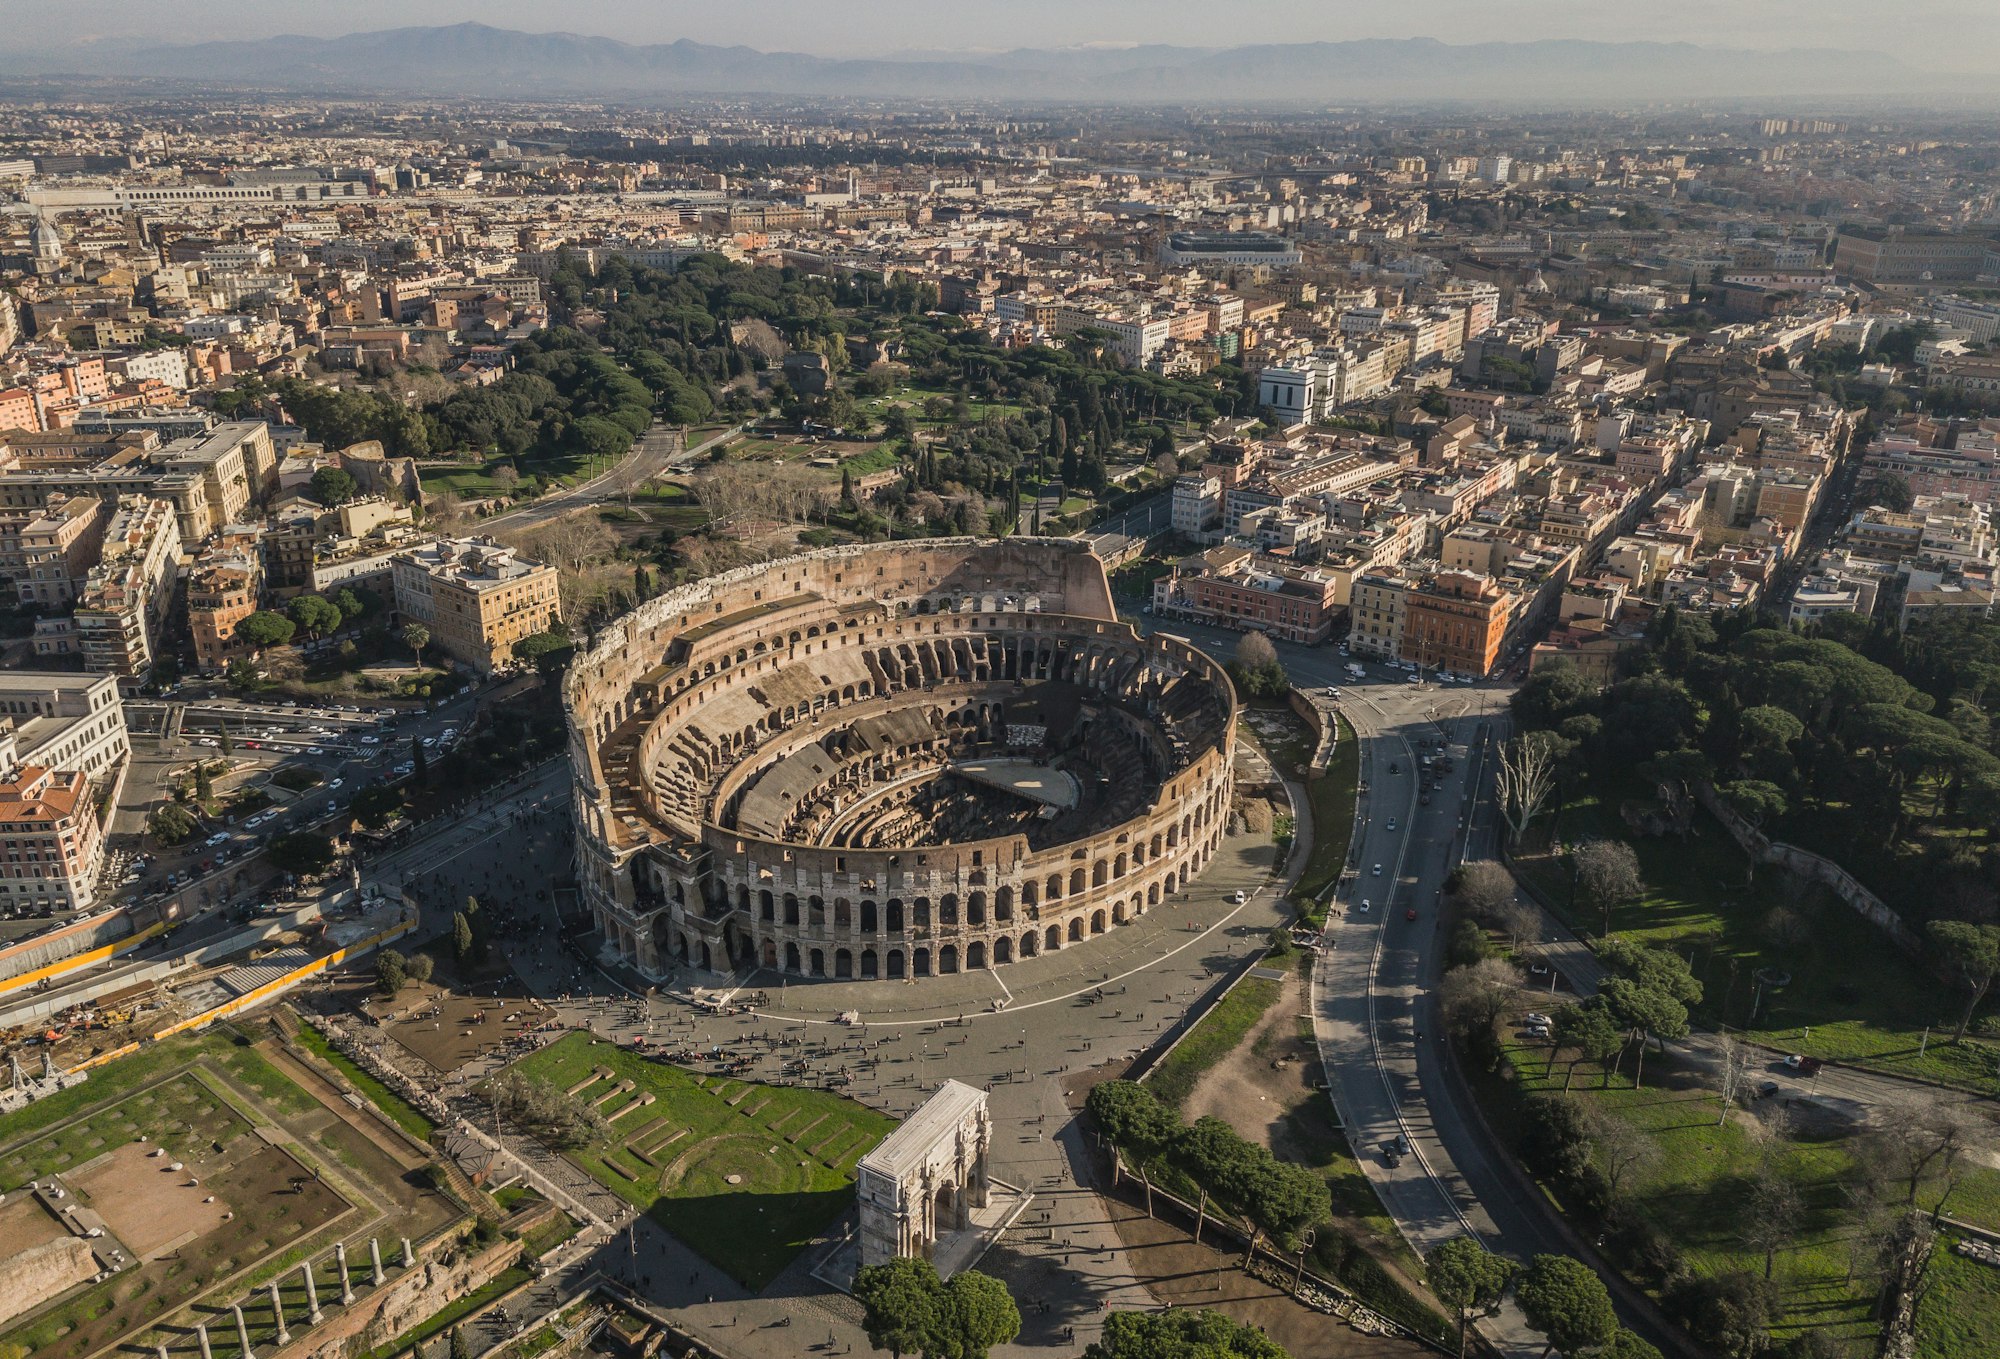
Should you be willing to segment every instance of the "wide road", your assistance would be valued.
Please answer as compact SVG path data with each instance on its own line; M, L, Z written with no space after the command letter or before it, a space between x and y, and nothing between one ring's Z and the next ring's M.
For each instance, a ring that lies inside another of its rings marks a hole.
M612 500L664 473L690 471L697 459L741 433L741 427L731 426L693 447L685 447L685 431L677 427L656 424L637 440L626 457L608 471L567 490L482 521L482 531L501 528L515 531L540 527L590 505Z
M1574 1253L1548 1208L1497 1158L1465 1090L1449 1069L1435 995L1447 944L1439 909L1444 880L1465 852L1467 834L1482 855L1492 844L1490 736L1502 722L1509 689L1502 684L1445 684L1371 661L1357 680L1339 650L1274 643L1296 686L1341 688L1341 707L1360 739L1363 794L1357 809L1348 874L1335 894L1313 978L1313 1020L1331 1095L1357 1160L1404 1237L1421 1253L1455 1236L1471 1233L1490 1249L1524 1260L1538 1253ZM1502 1354L1539 1357L1546 1344L1511 1304L1479 1328ZM1161 623L1158 630L1190 637L1218 657L1231 655L1239 634L1193 624ZM1418 761L1443 739L1454 766L1424 793ZM1626 1314L1625 1324L1643 1328L1643 1318Z

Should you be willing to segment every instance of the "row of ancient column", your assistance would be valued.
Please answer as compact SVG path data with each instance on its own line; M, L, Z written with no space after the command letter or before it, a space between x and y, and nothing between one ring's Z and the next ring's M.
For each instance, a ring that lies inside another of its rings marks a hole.
M306 1325L319 1325L324 1319L319 1302L312 1261L308 1259L299 1265L306 1299ZM272 1279L268 1285L268 1297L275 1325L275 1342L281 1348L289 1344L292 1339L283 1307L279 1279ZM355 1299L348 1268L346 1242L335 1245L335 1262L340 1285L340 1305L352 1306ZM240 1359L256 1359L250 1343L247 1324L241 1304L232 1304L231 1309L240 1347ZM371 1237L369 1243L372 1286L380 1288L386 1279L378 1239ZM195 1330L201 1359L214 1359L207 1323L197 1323ZM401 1239L402 1267L407 1270L415 1265L415 1256L411 1241L406 1237ZM157 1359L169 1359L168 1346L164 1341L157 1343Z

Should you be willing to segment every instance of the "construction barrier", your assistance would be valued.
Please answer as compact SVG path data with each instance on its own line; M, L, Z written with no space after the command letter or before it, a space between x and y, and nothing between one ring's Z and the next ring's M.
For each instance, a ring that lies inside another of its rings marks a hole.
M419 919L411 913L394 926L307 963L243 995L196 1016L186 1019L153 1034L150 1040L159 1041L179 1033L202 1027L253 1007L344 961L361 956L416 929Z

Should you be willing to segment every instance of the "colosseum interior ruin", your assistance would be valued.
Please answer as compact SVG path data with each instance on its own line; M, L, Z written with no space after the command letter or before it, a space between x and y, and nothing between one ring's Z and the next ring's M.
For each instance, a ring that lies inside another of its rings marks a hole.
M823 549L697 582L650 601L599 638L566 679L580 867L586 900L607 947L651 977L680 966L718 973L761 968L799 978L915 978L998 966L1089 941L1142 914L1199 875L1219 846L1229 810L1235 695L1222 667L1181 639L1142 636L1116 618L1101 562L1072 539L958 540Z

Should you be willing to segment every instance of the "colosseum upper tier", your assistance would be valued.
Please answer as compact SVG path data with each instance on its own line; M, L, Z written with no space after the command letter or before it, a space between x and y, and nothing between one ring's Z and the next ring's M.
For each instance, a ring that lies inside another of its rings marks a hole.
M1199 874L1220 844L1230 793L1236 697L1223 668L1181 639L1142 636L1116 619L1101 562L1079 541L1022 538L885 544L821 550L703 580L651 601L614 627L573 665L565 685L584 896L608 946L649 976L681 964L721 972L763 967L805 978L921 977L1000 965L1085 942L1141 914Z

